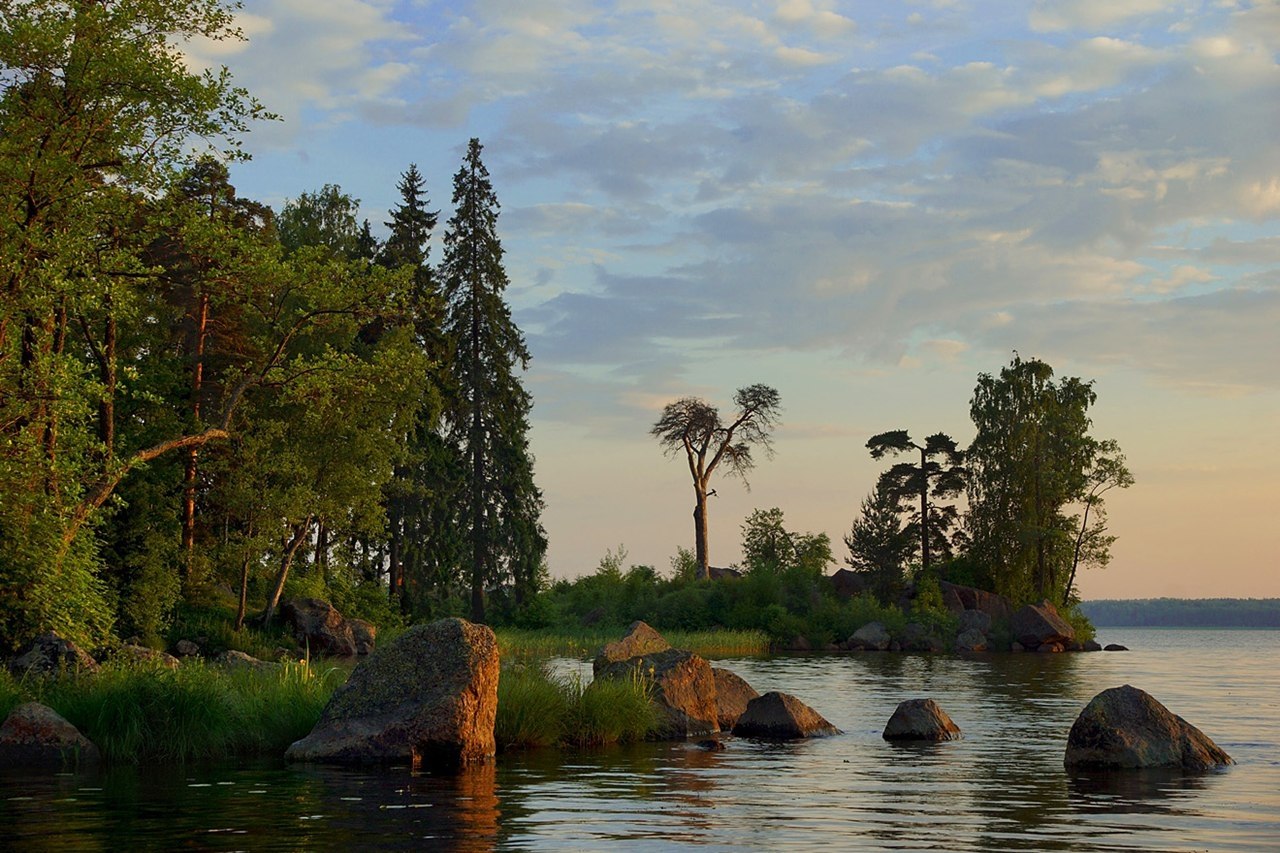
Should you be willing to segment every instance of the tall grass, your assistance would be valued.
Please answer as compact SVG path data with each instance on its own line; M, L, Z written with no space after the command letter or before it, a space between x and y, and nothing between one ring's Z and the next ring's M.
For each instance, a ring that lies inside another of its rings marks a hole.
M563 628L537 629L497 628L496 632L501 653L505 657L527 660L555 656L587 658L595 655L602 646L620 639L626 628L567 629ZM769 636L763 631L715 629L702 631L662 631L663 635L673 647L688 650L703 656L758 655L767 654L769 647Z
M282 754L289 744L310 732L331 694L347 675L338 669L318 672L302 661L264 670L243 669L230 671L189 661L176 670L142 665L109 666L95 674L84 673L52 680L32 679L0 681L0 703L33 700L49 705L97 745L108 762L183 761L242 755Z
M503 670L499 682L495 738L500 749L506 750L531 747L552 746L580 747L642 740L654 730L657 722L655 711L649 699L648 685L641 679L594 681L585 685L580 678L556 678L537 665L514 665Z

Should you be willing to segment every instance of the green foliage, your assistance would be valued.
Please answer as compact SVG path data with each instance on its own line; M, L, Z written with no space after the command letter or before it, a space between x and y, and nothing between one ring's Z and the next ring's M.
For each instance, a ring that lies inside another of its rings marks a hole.
M496 631L501 653L504 658L529 659L563 656L583 659L594 656L603 646L618 639L622 625L587 629L555 628L531 630L500 626ZM763 654L768 651L769 637L760 631L716 629L697 631L668 630L663 632L665 638L675 647L689 650L703 656L730 656Z
M967 526L972 542L972 555L990 570L997 591L1018 602L1048 598L1060 604L1069 602L1078 564L1104 565L1110 541L1105 535L1105 516L1098 516L1097 502L1108 483L1125 488L1132 480L1115 443L1098 441L1089 435L1091 424L1088 411L1097 399L1091 383L1070 376L1055 381L1052 367L1036 359L1024 361L1017 355L998 377L981 373L969 408L977 433L967 452L970 474ZM1083 504L1086 510L1078 518L1066 512L1071 504ZM1090 508L1095 512L1092 526L1087 520Z
M1076 641L1082 643L1095 639L1096 633L1095 626L1077 604L1060 610L1060 614L1074 629Z
M906 561L915 549L915 541L910 532L903 529L899 515L900 501L882 484L878 484L875 490L861 502L861 516L854 520L850 533L843 539L850 552L845 561L853 570L865 576L874 595L884 602L896 601L902 593Z
M829 537L824 533L799 533L786 530L782 510L776 507L768 510L755 509L742 525L744 561L749 572L769 572L780 574L796 572L817 576L823 574L833 559Z
M495 737L500 750L558 745L580 747L642 740L655 728L656 716L648 694L648 687L643 679L593 681L585 685L580 678L555 678L539 665L516 665L504 669L500 677Z
M884 499L897 501L898 511L912 513L905 532L918 544L922 568L926 573L931 570L934 559L950 557L952 552L951 530L958 521L958 511L954 503L942 503L957 498L964 491L966 472L961 465L964 455L953 438L943 433L932 434L922 446L911 440L907 431L897 430L876 435L867 441L867 446L873 458L880 459L889 454L920 453L919 464L905 462L896 464L882 474L877 484L877 493L883 492Z
M454 389L447 402L445 418L449 437L460 452L463 477L457 489L455 526L467 536L472 621L485 621L484 588L510 582L522 595L533 594L547 544L540 519L544 501L534 481L527 434L532 401L516 373L527 368L530 356L523 335L514 323L503 295L508 283L496 226L500 207L480 155L483 146L473 137L453 185L454 216L449 220L444 239L444 255L439 273L445 305L444 329L449 349L450 386Z

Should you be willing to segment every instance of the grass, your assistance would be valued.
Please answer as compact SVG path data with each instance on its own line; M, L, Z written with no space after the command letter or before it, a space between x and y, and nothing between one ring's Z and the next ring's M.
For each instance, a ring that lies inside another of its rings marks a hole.
M342 670L318 671L305 662L288 663L271 670L229 670L188 661L178 669L133 665L109 666L96 674L78 674L53 680L0 678L0 713L7 714L18 702L35 700L52 707L99 747L107 761L114 763L197 760L238 755L277 755L312 729L334 689L346 678Z
M649 699L648 685L638 678L627 681L595 681L584 685L580 678L554 678L540 666L517 664L504 669L499 680L498 702L495 737L500 750L548 746L581 747L642 740L652 732L657 723L655 711Z
M499 627L496 632L503 657L528 660L553 656L573 657L583 659L594 656L605 644L621 639L626 628L578 629L557 628L532 630ZM769 636L762 631L717 629L700 631L662 631L663 635L672 647L691 651L702 656L761 655L769 651Z

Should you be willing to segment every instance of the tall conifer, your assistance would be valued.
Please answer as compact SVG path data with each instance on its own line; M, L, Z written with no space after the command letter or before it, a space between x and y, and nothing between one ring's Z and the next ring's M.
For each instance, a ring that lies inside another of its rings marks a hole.
M485 586L511 580L519 594L534 584L547 542L539 520L543 500L534 482L527 437L531 397L522 386L517 371L526 369L530 357L522 334L514 323L502 294L508 283L496 227L499 205L481 157L482 145L473 137L461 168L454 177L454 215L448 222L441 274L445 304L445 331L452 353L450 369L453 387L447 418L451 435L466 465L459 497L460 525L468 534L472 620L485 620Z

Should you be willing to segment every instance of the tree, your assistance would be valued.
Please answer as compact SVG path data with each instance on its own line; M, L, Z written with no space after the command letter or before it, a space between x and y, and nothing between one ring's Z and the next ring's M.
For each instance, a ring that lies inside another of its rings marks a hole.
M237 136L252 118L266 116L257 103L231 84L227 72L189 73L178 45L201 37L217 41L238 38L231 9L216 0L132 0L128 2L1 0L0 7L0 330L0 559L0 644L15 644L35 631L52 627L86 643L100 640L111 624L95 540L79 532L92 529L100 509L126 474L149 461L220 438L219 428L165 435L147 446L123 441L114 405L121 397L118 340L122 321L133 321L155 282L145 258L148 237L156 232L161 207L153 202L193 158L192 140L207 139L226 157L238 156ZM92 334L92 342L77 343L75 333Z
M1097 399L1091 383L1072 376L1055 381L1053 368L1038 359L1024 360L1017 354L997 377L981 373L970 407L977 433L966 455L970 471L968 527L972 540L971 553L989 569L1000 592L1018 601L1045 598L1065 603L1072 581L1071 568L1078 555L1074 545L1086 542L1090 508L1096 515L1098 499L1106 482L1129 480L1115 442L1101 442L1091 437L1088 411ZM1077 521L1064 512L1073 503L1085 503L1085 540L1081 540ZM1096 538L1091 543L1100 547L1089 559L1100 562L1108 544Z
M730 476L739 476L747 484L746 475L754 466L753 447L759 447L772 457L771 434L780 417L780 397L776 389L756 383L738 390L733 399L737 410L729 423L725 424L718 409L698 398L686 397L667 404L651 431L669 457L684 451L695 491L694 525L695 531L695 552L700 576L709 579L707 502L711 477L723 461Z
M862 500L860 517L855 519L844 541L850 552L844 562L868 579L870 588L881 601L889 603L897 600L901 591L904 566L915 549L915 539L910 531L903 528L900 517L901 501L881 480L870 495Z
M366 256L371 247L367 244L372 235L366 234L357 222L359 201L332 184L325 184L319 191L301 193L298 198L286 202L278 217L279 238L287 253L293 253L304 247L324 247L333 257L352 259Z
M1082 500L1084 507L1080 517L1070 570L1065 586L1063 603L1068 605L1075 597L1075 580L1078 568L1082 565L1103 568L1110 562L1110 547L1117 537L1107 533L1107 518L1103 495L1115 488L1128 488L1134 484L1134 478L1125 464L1125 458L1115 440L1103 440L1098 443L1092 464L1086 475L1088 489Z
M825 533L800 533L786 530L782 511L777 507L766 510L755 509L742 525L744 562L749 572L762 572L783 573L799 570L816 576L821 574L832 559L830 539Z
M466 471L457 500L459 527L465 531L470 547L471 617L479 623L485 620L485 585L512 581L519 594L535 584L547 540L539 520L543 499L533 480L533 462L527 442L528 418L532 403L515 370L526 370L530 355L502 295L509 281L502 263L503 250L496 231L499 205L481 157L482 145L472 138L462 166L455 175L452 200L455 208L444 237L444 256L440 272L446 308L444 329L451 351L450 369L452 392L445 408L449 435L459 449Z
M929 499L947 500L957 498L965 488L965 471L961 465L963 453L952 438L941 432L928 437L923 445L913 442L906 430L895 430L873 436L866 444L873 459L881 459L886 455L917 451L920 456L919 464L898 463L882 474L877 488L898 501L900 506L907 501L918 498L918 510L906 530L919 541L923 574L928 575L931 563L931 549L950 554L949 531L959 516L954 504L935 504Z

